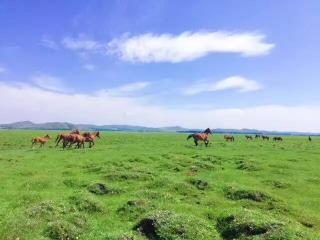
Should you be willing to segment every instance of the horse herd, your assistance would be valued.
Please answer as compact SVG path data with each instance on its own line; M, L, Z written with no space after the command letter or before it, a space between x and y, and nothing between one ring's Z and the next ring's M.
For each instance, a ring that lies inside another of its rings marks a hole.
M75 130L69 133L61 133L55 138L56 146L57 147L61 141L63 149L67 147L69 148L75 144L76 144L75 148L85 148L85 142L89 142L89 149L96 143L94 142L97 137L100 138L100 131L92 132L86 132L81 134L79 130ZM198 146L198 141L204 141L206 148L209 143L208 135L212 133L211 129L207 128L204 132L199 133L195 133L188 135L187 140L193 138L195 145ZM51 138L47 135L43 137L38 137L32 138L32 148L35 144L39 143L42 148L47 141ZM269 141L271 137L259 134L254 135L256 136L249 135L245 135L246 140L253 140L253 138L257 139L261 138L261 139ZM224 139L227 141L234 142L236 138L232 135L224 135ZM283 141L283 138L279 136L276 136L271 139L274 141ZM308 140L313 141L309 135Z
M206 148L209 144L208 135L213 133L212 132L208 127L204 132L191 134L187 137L187 141L188 140L193 137L195 145L198 146L198 142L200 141L204 141ZM269 141L271 137L260 134L255 134L254 136L252 135L245 135L245 138L248 140L253 140L253 138L258 139L266 140ZM233 142L235 141L235 137L234 136L229 134L230 135L224 135L224 139L227 141ZM279 136L275 136L271 139L274 141L283 141L283 138ZM311 136L309 136L308 139L308 141L312 142Z
M99 131L93 132L85 132L81 134L79 130L78 129L68 133L59 133L55 140L56 146L57 147L58 147L60 142L62 142L62 147L64 150L67 146L68 148L72 147L75 143L75 148L83 148L85 147L85 143L88 142L89 144L89 148L90 148L95 145L95 140L97 137L100 138L100 133ZM49 141L50 137L48 134L43 137L36 137L32 138L32 146L33 148L35 144L40 144L40 147L42 147Z

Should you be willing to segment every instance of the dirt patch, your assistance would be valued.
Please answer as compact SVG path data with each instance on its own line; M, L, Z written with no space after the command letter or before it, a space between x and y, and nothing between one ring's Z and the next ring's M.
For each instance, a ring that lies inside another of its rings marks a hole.
M88 191L94 194L98 195L102 195L110 193L110 189L107 188L104 184L100 183L96 183L91 185L87 187Z
M255 162L251 161L240 160L236 161L237 169L241 170L250 171L256 171L260 170L260 169Z
M190 179L189 182L199 190L204 190L208 188L209 186L208 182L200 179Z

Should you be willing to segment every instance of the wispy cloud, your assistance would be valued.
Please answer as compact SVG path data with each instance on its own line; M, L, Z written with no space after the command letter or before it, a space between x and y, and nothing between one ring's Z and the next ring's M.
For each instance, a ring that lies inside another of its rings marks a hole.
M0 82L0 91L4 100L0 102L0 122L8 122L19 121L27 119L37 122L56 121L66 121L79 123L110 124L129 124L151 126L168 126L179 125L194 128L204 128L208 127L215 128L250 128L271 130L320 132L320 127L318 121L320 117L320 106L291 106L271 105L242 108L215 108L203 110L204 109L174 109L162 106L157 106L134 97L130 97L112 96L106 93L92 94L68 94L49 91L32 86L25 85L11 85L7 83ZM72 106L72 114L65 114L70 111L70 106Z
M70 90L65 86L64 81L60 78L47 74L41 73L39 73L32 77L32 82L37 86L44 89L49 90L60 92L69 92Z
M104 90L99 91L114 96L125 96L131 93L132 93L143 90L144 89L150 85L150 82L144 82L140 81L142 82L135 82L127 84L117 87Z
M270 43L265 43L265 35L247 32L243 33L239 33L216 31L218 32L184 32L178 35L166 34L160 34L160 35L149 33L130 37L126 36L115 39L108 43L108 50L110 54L115 54L124 61L150 63L151 62L170 62L175 63L197 59L213 53L237 53L243 56L255 56L268 54L275 45Z
M87 64L83 65L83 68L89 71L92 71L96 68L95 65L91 64Z
M43 36L42 36L40 44L45 47L56 50L59 49L59 45L53 40L49 37L45 35Z
M240 92L245 92L256 91L262 89L262 85L257 82L253 80L250 80L240 76L231 76L233 77L229 77L217 82L200 82L183 89L182 88L182 93L185 95L194 95L205 92L209 92L220 91L230 89L234 89Z
M97 41L90 39L84 35L80 35L76 38L70 37L65 37L61 42L62 45L66 48L72 50L78 51L95 52L104 48L104 45L101 43Z

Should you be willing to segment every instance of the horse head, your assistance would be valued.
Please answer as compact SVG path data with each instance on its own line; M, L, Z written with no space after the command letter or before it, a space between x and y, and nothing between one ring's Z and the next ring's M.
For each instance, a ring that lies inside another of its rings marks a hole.
M45 138L50 139L50 136L47 134L45 137Z
M207 128L204 132L204 133L211 134L212 134L212 130L211 132L210 128Z

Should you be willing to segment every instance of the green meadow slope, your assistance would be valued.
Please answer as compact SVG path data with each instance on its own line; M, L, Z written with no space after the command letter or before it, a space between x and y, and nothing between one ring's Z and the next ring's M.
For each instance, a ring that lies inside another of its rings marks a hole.
M211 144L207 149L203 144L196 148L192 141L186 141L187 134L143 133L118 133L102 132L102 138L97 140L94 148L63 150L55 147L53 138L43 149L31 149L31 137L45 135L47 131L0 131L0 239L168 239L320 239L320 138L308 143L306 137L284 137L284 142L264 142L260 140L245 140L244 136L236 136L234 143L225 142L222 135L210 135ZM49 131L50 135L55 137L57 133Z

